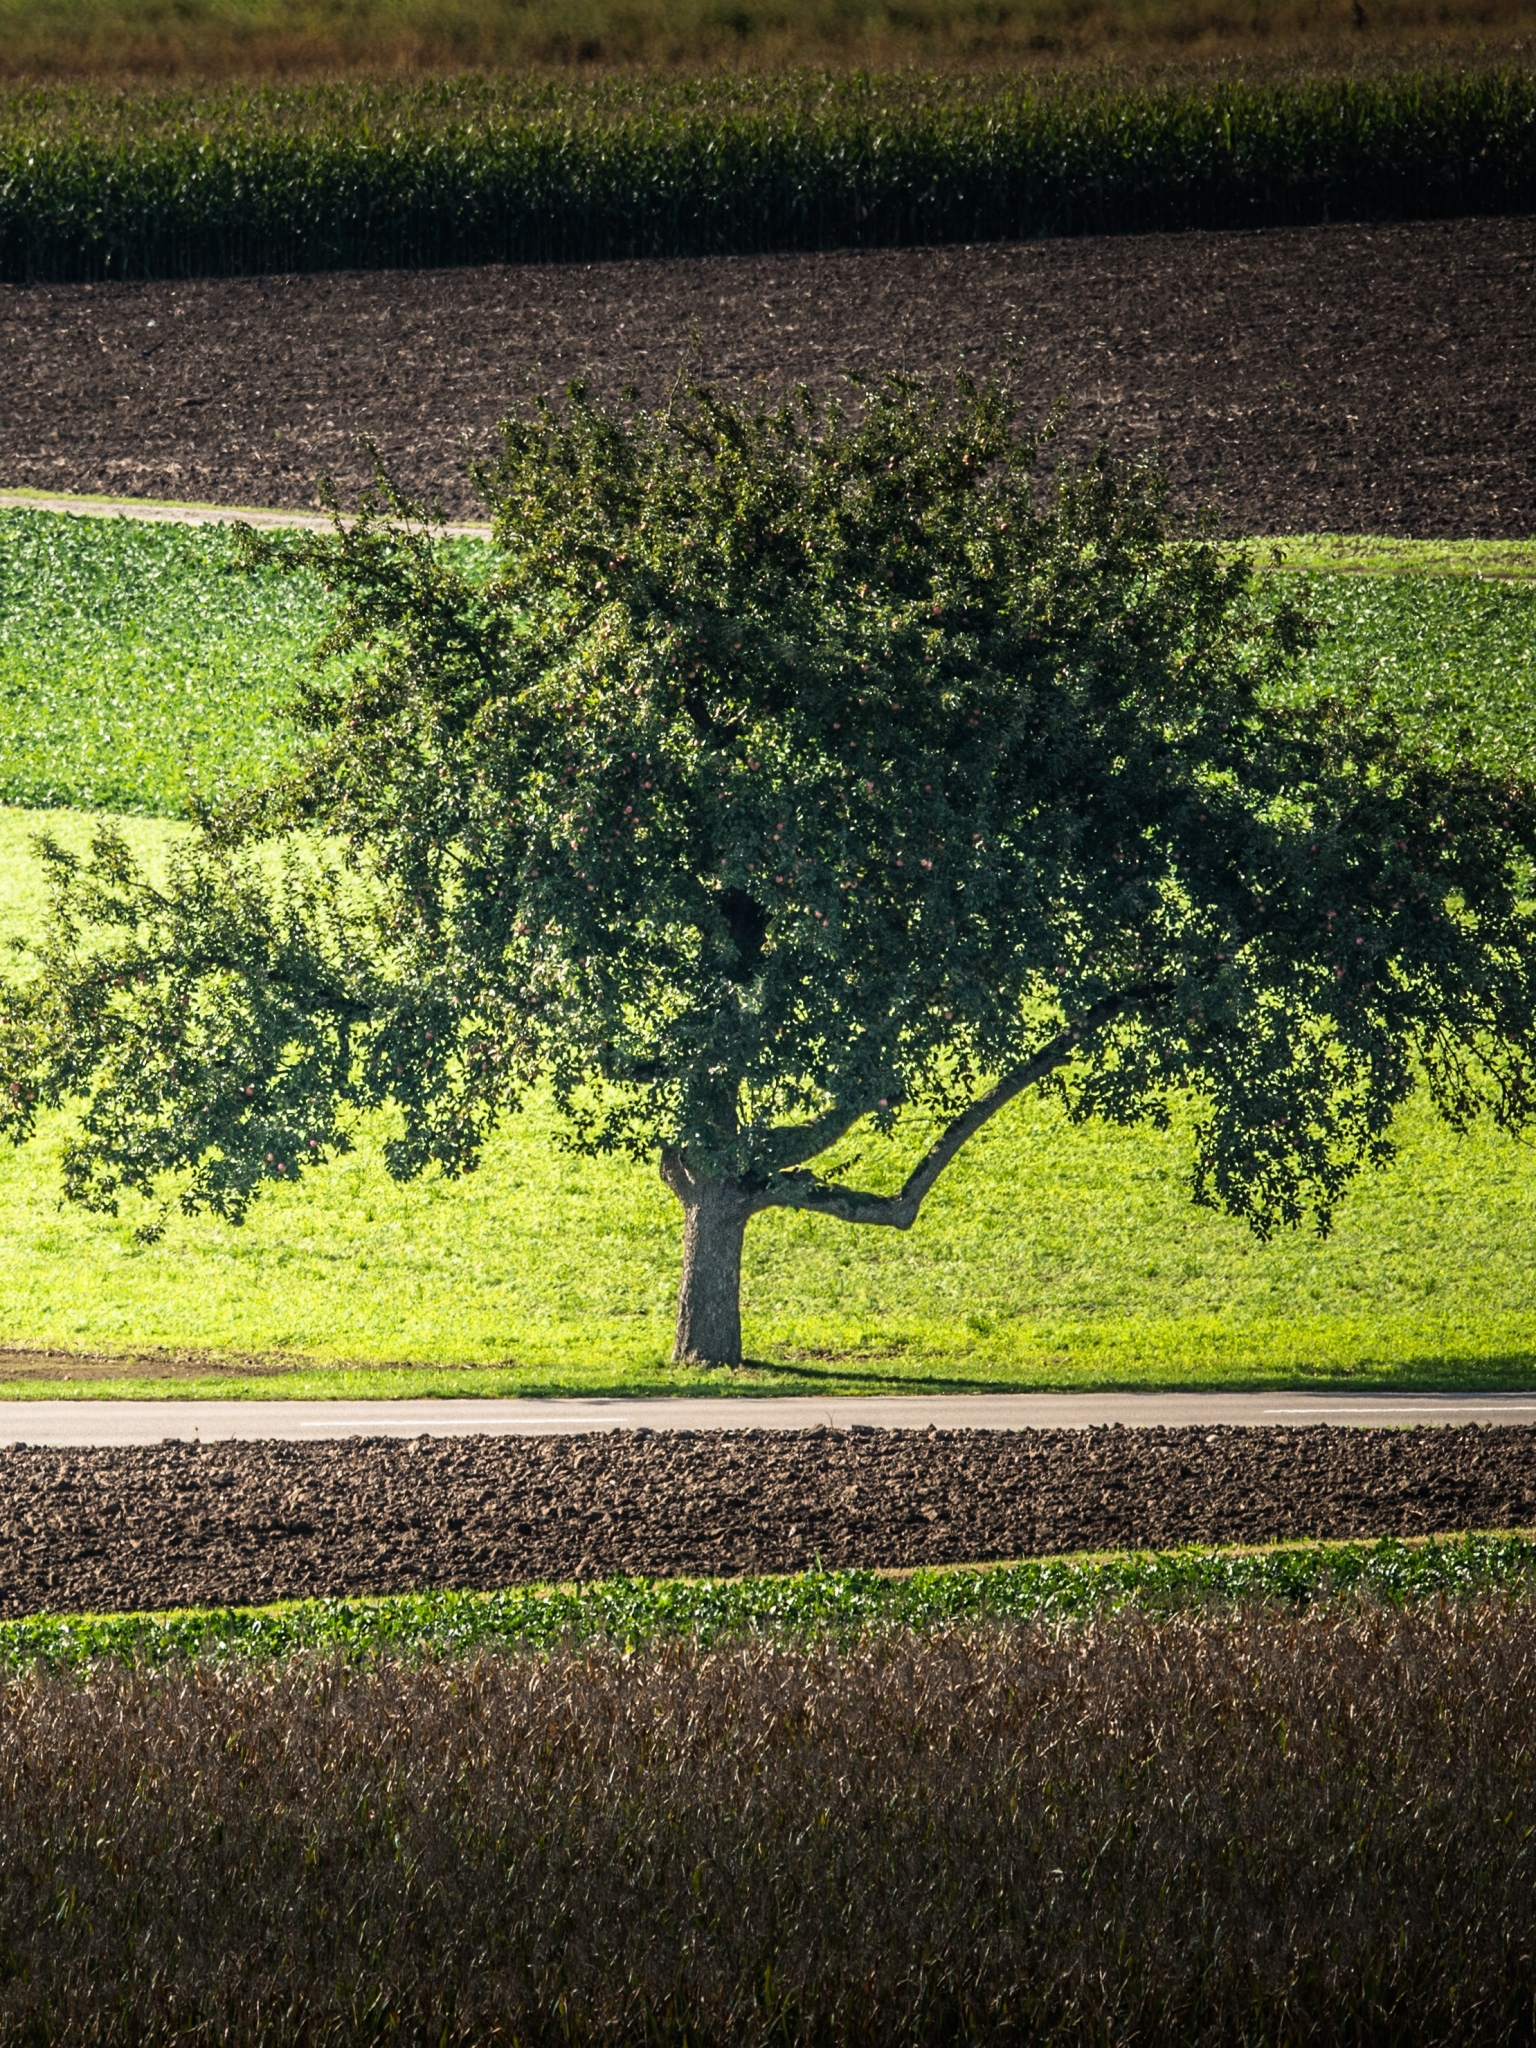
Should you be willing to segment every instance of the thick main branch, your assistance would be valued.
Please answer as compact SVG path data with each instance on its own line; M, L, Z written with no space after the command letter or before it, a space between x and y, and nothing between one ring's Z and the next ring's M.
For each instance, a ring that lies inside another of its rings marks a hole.
M1126 999L1116 995L1094 1005L1030 1059L1003 1075L994 1086L953 1120L915 1168L897 1194L883 1196L823 1181L806 1170L776 1174L756 1200L759 1207L787 1207L832 1215L847 1221L907 1229L913 1226L924 1198L965 1143L1024 1089L1040 1081L1071 1057L1087 1034L1119 1012Z

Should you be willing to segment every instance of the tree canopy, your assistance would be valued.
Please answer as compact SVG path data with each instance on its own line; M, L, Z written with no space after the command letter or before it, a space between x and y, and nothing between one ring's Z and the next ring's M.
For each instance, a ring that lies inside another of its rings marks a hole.
M125 1190L238 1219L263 1181L292 1178L347 1145L357 1111L393 1105L392 1172L470 1171L492 1126L536 1080L550 1087L576 1149L654 1159L686 1212L679 1357L739 1359L739 1256L747 1218L772 1205L904 1228L964 1140L1027 1085L1059 1088L1076 1115L1163 1121L1181 1090L1199 1102L1192 1192L1268 1231L1311 1215L1324 1227L1352 1174L1390 1155L1393 1114L1420 1081L1456 1126L1487 1110L1511 1129L1530 1119L1536 1042L1535 797L1526 787L1416 747L1367 695L1319 697L1295 686L1309 626L1236 549L1175 529L1156 468L1097 459L1049 472L1005 388L887 381L859 388L848 406L799 397L766 411L687 385L657 412L603 410L580 389L505 421L500 456L477 474L495 519L492 573L458 559L386 488L331 535L247 543L251 557L318 570L336 605L327 656L295 710L304 740L297 768L267 790L210 806L157 885L107 830L84 862L47 846L55 912L33 976L9 991L0 1056L11 1135L26 1136L39 1102L80 1101L83 1120L64 1169L72 1199L111 1209ZM941 1131L896 1195L847 1188L815 1165L856 1123L895 1133L916 1112Z

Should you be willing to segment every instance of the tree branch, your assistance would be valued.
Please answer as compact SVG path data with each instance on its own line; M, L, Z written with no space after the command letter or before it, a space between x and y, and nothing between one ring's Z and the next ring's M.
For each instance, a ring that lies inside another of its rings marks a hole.
M954 1119L913 1171L898 1194L883 1196L826 1182L803 1170L777 1174L759 1199L761 1207L787 1207L832 1215L847 1221L908 1229L915 1223L922 1202L948 1164L971 1137L1021 1091L1046 1077L1072 1055L1084 1037L1124 1008L1126 996L1105 997L1026 1062L1003 1075L993 1087Z
M835 1106L808 1124L787 1126L770 1130L755 1142L763 1156L763 1165L772 1173L801 1166L840 1140L867 1111L862 1108L852 1110L840 1105Z

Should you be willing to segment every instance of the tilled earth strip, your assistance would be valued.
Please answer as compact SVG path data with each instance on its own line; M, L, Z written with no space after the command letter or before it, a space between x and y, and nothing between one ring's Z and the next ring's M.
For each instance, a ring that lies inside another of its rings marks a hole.
M1235 531L1526 537L1536 521L1536 221L1517 219L1090 238L952 248L61 286L0 286L0 487L310 508L321 472L350 494L371 479L356 436L371 434L396 478L461 518L485 517L465 478L464 446L489 454L496 422L526 390L551 390L578 373L609 400L631 379L654 401L686 361L713 380L781 392L801 379L825 389L843 369L984 370L1006 361L1035 412L1065 400L1061 448L1082 453L1103 436L1122 454L1160 445L1178 501L1213 505Z
M1416 1534L1536 1524L1536 1429L1467 1427L1400 1430L1363 1428L745 1433L618 1432L602 1437L414 1439L71 1450L18 1447L0 1451L0 1613L113 1610L584 1579L620 1573L705 1575L855 1566L897 1567L1017 1558L1076 1550Z

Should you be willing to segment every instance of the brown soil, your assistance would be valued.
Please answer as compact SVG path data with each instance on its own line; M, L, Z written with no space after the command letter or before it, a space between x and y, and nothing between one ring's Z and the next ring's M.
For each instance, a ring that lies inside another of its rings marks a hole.
M195 1381L226 1379L233 1383L284 1376L292 1372L295 1360L278 1355L233 1358L196 1352L170 1352L133 1355L0 1349L0 1384Z
M534 1440L497 1438L69 1450L18 1447L0 1452L0 1614L130 1608L591 1578L614 1573L711 1574L840 1566L903 1567L1108 1548L1438 1532L1536 1523L1536 1429L1468 1427L1404 1431L1335 1428L1025 1432L648 1433Z
M655 396L692 345L701 369L719 379L828 382L838 368L988 366L1012 353L1039 408L1068 393L1067 443L1080 447L1101 435L1126 452L1160 441L1182 502L1211 501L1235 531L1332 531L1519 538L1536 530L1536 222L1516 219L646 263L304 276L132 285L0 288L0 486L305 507L323 470L350 491L366 480L353 440L369 432L400 479L461 517L479 509L463 479L462 444L488 449L495 421L524 388L550 389L578 371L611 394L631 375Z

